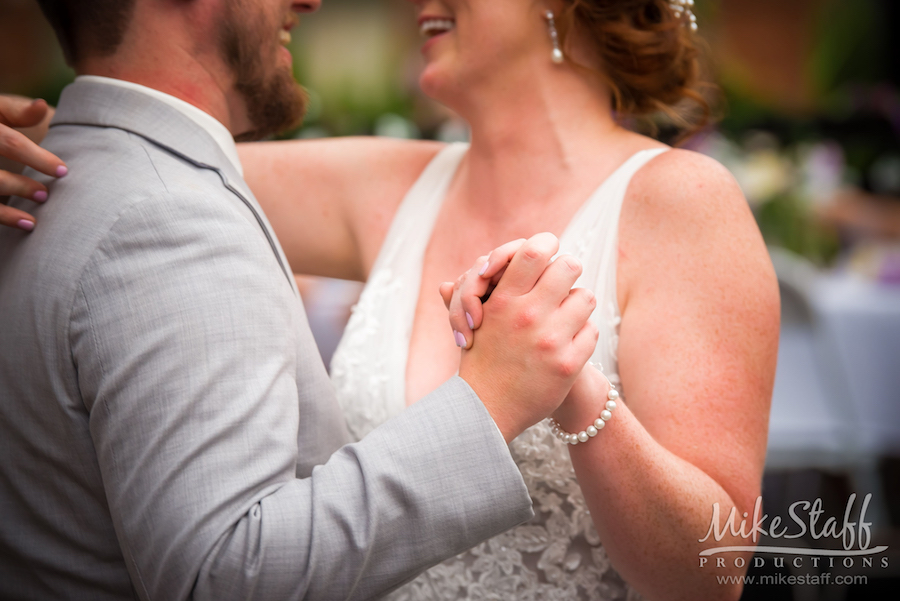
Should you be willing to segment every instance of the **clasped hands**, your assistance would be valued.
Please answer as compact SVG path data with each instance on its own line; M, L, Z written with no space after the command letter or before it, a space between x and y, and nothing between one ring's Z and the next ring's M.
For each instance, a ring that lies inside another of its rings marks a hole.
M572 287L582 273L581 263L573 256L563 255L553 260L559 249L558 239L550 233L540 233L527 240L521 239L500 246L488 256L480 257L473 266L454 283L446 282L439 287L458 343L463 349L459 374L478 394L508 442L530 426L551 415L565 426L582 428L599 414L610 384L599 371L586 365L596 346L599 331L589 319L596 306L596 298L590 290Z

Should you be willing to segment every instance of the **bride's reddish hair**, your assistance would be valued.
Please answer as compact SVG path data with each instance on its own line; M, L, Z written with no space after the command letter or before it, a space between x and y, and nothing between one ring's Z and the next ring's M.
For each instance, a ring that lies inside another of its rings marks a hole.
M564 0L564 8L560 17L560 33L564 40L566 34L574 31L593 47L602 70L602 75L612 92L613 106L619 117L639 117L661 112L666 113L690 135L702 129L710 120L711 108L700 89L714 87L701 79L701 52L687 16L676 12L668 0Z

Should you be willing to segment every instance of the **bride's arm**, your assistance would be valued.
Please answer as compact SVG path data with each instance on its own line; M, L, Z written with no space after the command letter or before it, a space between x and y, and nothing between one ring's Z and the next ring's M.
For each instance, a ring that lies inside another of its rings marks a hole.
M405 194L441 147L439 143L356 137L303 141L268 142L240 144L238 148L246 179L269 219L295 273L365 281L395 212Z
M768 419L777 354L780 313L777 280L760 234L740 190L728 171L710 159L684 151L670 151L653 160L634 177L621 213L617 289L622 315L619 334L618 366L628 404L619 401L607 426L585 443L570 447L570 454L591 515L613 565L626 580L646 597L657 601L681 599L738 600L742 584L717 578L745 574L752 551L711 556L703 566L699 552L719 546L751 546L757 541L727 534L723 537L709 534L715 503L719 508L718 531L734 507L738 529L746 513L748 529L752 529L765 459ZM465 332L468 318L476 329L482 320L479 298L489 289L488 277L496 278L506 259L492 255L486 270L476 266L457 281L441 286L454 331ZM580 432L600 416L607 402L608 382L593 367L586 367L555 417L571 433ZM740 556L743 567L734 566Z
M717 542L713 536L700 543L709 530L714 504L719 503L721 523L736 506L738 525L745 511L752 525L754 505L760 492L779 331L779 302L777 282L763 242L737 184L723 168L706 157L674 150L652 161L635 179L625 204L620 225L618 288L622 317L617 361L628 403L619 403L610 422L596 437L569 450L595 524L612 562L623 577L650 599L737 599L741 585L720 584L715 577L745 573L734 567L736 552L712 557L701 569L699 551L710 547L754 544L750 540L729 536ZM606 382L589 368L572 392L560 420L566 430L579 432L598 417L606 400ZM717 557L725 558L727 569L715 568ZM747 566L752 553L742 553Z

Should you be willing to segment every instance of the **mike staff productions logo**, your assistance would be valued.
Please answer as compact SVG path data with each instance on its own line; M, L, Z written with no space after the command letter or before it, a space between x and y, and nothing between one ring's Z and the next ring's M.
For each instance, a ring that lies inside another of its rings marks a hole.
M719 503L714 503L708 533L697 542L721 542L726 535L754 542L746 545L711 547L699 552L700 568L744 568L747 564L743 557L727 558L720 555L731 552L752 552L757 554L753 559L755 568L765 567L766 561L759 553L779 555L772 558L775 568L783 568L787 557L792 568L872 567L888 568L888 556L881 556L889 548L885 546L871 547L871 522L866 522L866 513L872 497L871 493L864 497L856 520L851 519L857 497L855 493L850 495L841 520L831 516L820 524L824 511L822 499L818 498L814 501L797 501L788 508L789 519L762 514L762 497L757 498L752 518L745 511L738 525L736 508L732 508L726 520L722 524ZM815 547L757 545L763 537L788 541L808 537L816 541L823 541L821 548ZM828 544L829 539L836 542L832 545Z

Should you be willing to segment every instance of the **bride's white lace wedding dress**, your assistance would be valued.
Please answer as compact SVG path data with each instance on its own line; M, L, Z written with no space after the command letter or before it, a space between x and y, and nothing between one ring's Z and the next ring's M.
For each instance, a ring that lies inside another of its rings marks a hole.
M534 502L535 518L435 567L387 597L393 601L480 599L528 601L575 600L630 600L639 598L611 567L594 527L568 455L567 446L553 437L543 422L521 434L509 445ZM468 146L455 143L439 153L412 187L398 210L371 274L332 360L332 377L352 434L359 438L405 409L405 370L426 247L447 189ZM611 175L581 207L560 239L562 252L577 256L585 269L576 286L593 289L599 303L592 317L601 334L592 361L602 363L606 376L621 390L617 369L618 324L620 320L616 292L617 231L621 205L630 180L637 170L664 150L639 151Z

